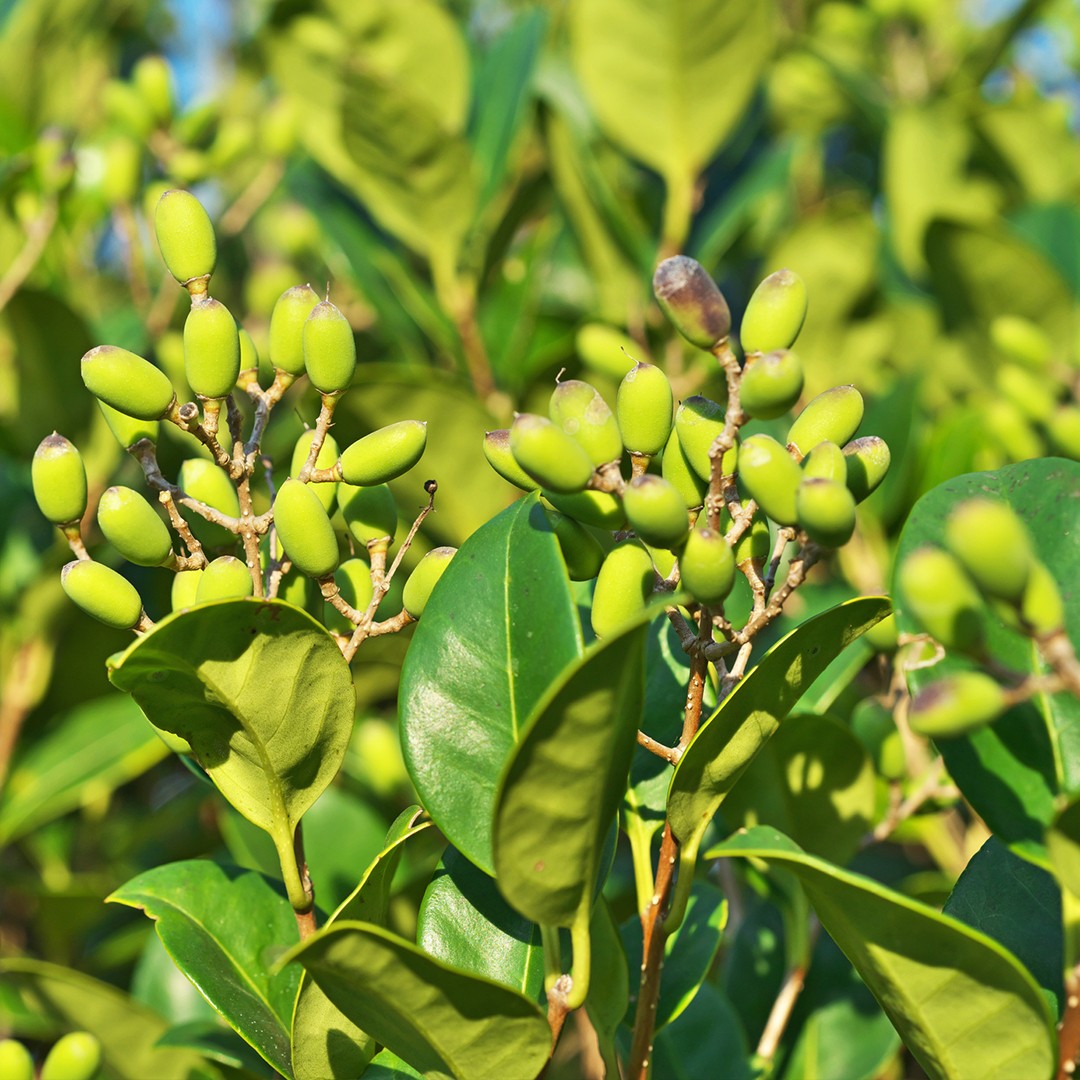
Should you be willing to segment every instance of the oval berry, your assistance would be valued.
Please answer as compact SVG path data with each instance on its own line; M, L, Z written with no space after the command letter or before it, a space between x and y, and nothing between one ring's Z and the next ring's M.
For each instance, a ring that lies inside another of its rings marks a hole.
M645 474L632 479L624 490L623 501L627 518L640 539L649 545L669 549L677 548L686 540L689 529L688 513L683 498L673 484L659 476Z
M97 511L97 522L104 536L125 559L137 565L156 566L167 560L172 551L172 539L167 526L149 502L137 492L124 486L114 486L107 489L100 498Z
M356 345L352 327L338 308L327 299L314 306L303 325L302 344L305 368L312 385L322 393L331 394L345 390L351 383L356 365Z
M207 295L194 299L184 324L183 342L185 377L193 392L200 397L219 399L228 395L235 386L241 367L240 339L236 321L225 305Z
M115 346L98 346L88 351L81 359L81 373L84 384L93 395L126 415L147 421L158 420L168 411L175 398L173 387L165 373L140 356Z
M197 583L195 602L200 604L215 600L249 597L254 594L254 583L250 572L244 562L232 556L222 556L211 561L202 572Z
M531 414L520 414L515 420L510 430L510 445L515 459L522 469L546 490L567 494L583 491L591 478L594 470L594 462L580 444L549 419Z
M700 602L707 605L719 604L727 597L734 585L736 568L735 555L722 534L706 528L690 530L685 547L679 557L681 584Z
M341 455L339 462L341 477L346 483L362 486L371 486L388 482L400 476L418 463L426 448L427 422L407 420L385 426L351 444Z
M173 277L182 285L199 278L209 277L213 273L216 263L216 241L213 226L207 213L197 198L186 190L174 189L164 192L158 202L155 214L155 231L162 258Z
M789 269L781 269L769 275L756 288L747 306L740 328L740 342L746 354L789 349L796 339L802 327L807 309L807 292L805 283L799 275Z
M700 348L709 350L729 336L731 324L730 311L726 300L712 278L698 262L686 256L679 255L666 259L658 265L653 278L653 290L658 303L668 319L684 338Z
M135 587L118 573L103 564L86 560L78 560L68 563L61 569L61 581L63 589L70 599L89 615L108 626L125 630L133 628L142 616L143 604Z
M330 574L338 567L339 555L337 538L326 511L316 493L307 485L290 478L279 488L274 504L274 522L279 541L295 567L303 573L318 579Z
M549 418L584 449L595 467L621 459L623 447L618 424L612 411L595 386L580 380L566 380L556 386L549 403Z
M289 288L279 296L272 310L268 336L270 365L296 377L305 372L304 346L303 341L305 324L309 315L319 303L319 298L309 284Z
M664 449L673 426L673 392L666 374L654 365L639 362L625 376L619 386L616 403L616 413L622 441L631 453L653 456Z
M39 508L46 519L57 525L76 524L85 514L87 502L87 479L84 465L79 451L69 440L55 432L41 441L35 452L31 468L31 478L34 495Z
M608 637L643 611L653 591L655 576L652 560L647 551L638 543L632 541L621 544L608 553L599 571L593 597L591 619L593 630L598 638Z
M419 619L425 610L436 585L448 567L457 550L455 547L437 547L426 553L410 574L405 584L402 595L403 606L407 613L415 619Z

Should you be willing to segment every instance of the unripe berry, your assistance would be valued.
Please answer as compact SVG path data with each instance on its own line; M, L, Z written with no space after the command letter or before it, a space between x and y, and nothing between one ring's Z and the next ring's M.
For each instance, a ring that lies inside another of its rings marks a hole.
M275 304L271 316L269 330L269 359L271 366L296 376L303 374L305 370L304 343L304 326L309 315L319 303L319 298L309 284L292 287L283 292Z
M200 604L215 600L231 599L252 596L254 592L254 583L250 572L243 561L232 556L222 556L211 561L202 572L197 584L195 602Z
M673 427L665 447L661 463L661 475L678 490L687 508L692 509L702 506L707 488L707 483L699 477L688 459L679 439L677 430Z
M769 518L781 525L793 525L797 523L796 492L802 480L802 474L798 465L784 447L767 435L757 434L744 441L740 448L738 465L740 486L754 499Z
M171 68L165 58L159 55L149 55L141 58L135 65L132 72L132 84L158 125L167 125L173 114L174 102Z
M591 479L595 465L583 447L557 425L546 418L531 414L518 414L510 430L510 445L515 459L525 472L539 482L544 489L566 494L582 491Z
M165 192L158 202L155 214L155 232L163 260L172 276L182 285L199 278L209 277L215 268L217 251L213 226L207 213L197 198L186 190L173 189Z
M654 365L638 362L625 376L619 386L616 404L616 413L622 441L631 453L653 456L664 449L673 426L673 392L666 374Z
M245 328L239 327L240 355L240 372L257 372L259 368L259 355L253 340Z
M685 547L679 558L681 584L700 602L707 605L720 604L730 592L734 584L736 564L734 554L722 535L707 528L696 528L690 531Z
M552 422L581 446L595 467L621 459L623 447L618 424L610 408L595 387L581 380L567 380L558 384L552 394L549 405L549 415Z
M987 595L1014 602L1018 601L1023 593L1034 557L1031 540L1026 528L1007 503L989 498L971 498L956 505L946 519L944 541L947 548L957 558L980 589Z
M219 399L230 393L235 386L241 365L239 332L234 318L225 306L208 295L194 299L185 322L183 336L185 376L193 392L200 397Z
M773 419L789 411L798 400L803 388L803 370L801 362L795 354L785 349L779 349L759 356L750 356L742 373L740 388L740 404L748 417L760 419Z
M1012 402L1028 420L1038 424L1046 424L1054 413L1058 404L1056 394L1047 381L1044 375L1034 373L1016 364L1006 364L999 368L995 380L998 389L1004 397Z
M981 672L969 671L955 673L927 685L914 697L908 716L911 729L921 735L933 738L958 736L987 725L1005 709L1006 703L1003 690L991 677Z
M68 562L61 570L61 581L63 589L70 599L89 615L111 627L127 630L133 628L139 621L142 614L142 602L136 589L118 573L103 564L86 560Z
M70 1033L62 1037L50 1050L42 1067L40 1080L93 1080L98 1074L102 1059L102 1050L99 1040L89 1032L80 1031Z
M1026 318L1013 315L1003 315L995 318L990 324L990 338L995 347L1012 360L1020 362L1033 369L1043 370L1052 357L1053 347L1051 340L1041 328Z
M508 482L525 491L533 491L540 485L528 475L515 460L510 445L510 433L508 428L485 432L483 448L486 459L493 469Z
M781 269L769 275L758 285L749 302L740 327L740 342L746 354L789 349L796 339L802 327L807 309L807 292L805 283L799 275L789 269Z
M225 472L215 463L205 458L194 458L183 461L178 472L177 484L186 495L231 518L240 518L239 498L236 488ZM192 530L203 545L212 548L228 547L236 543L236 534L189 511L188 515Z
M977 652L982 648L984 633L980 616L982 608L980 596L958 561L950 554L940 549L927 546L912 552L900 565L897 581L899 588L901 605L943 646L965 652Z
M1064 455L1074 460L1080 460L1080 406L1064 405L1057 408L1047 423L1047 433L1055 448Z
M78 450L69 440L55 432L41 441L35 452L31 469L32 488L39 508L46 519L57 525L66 525L79 522L85 513L87 502L87 479L84 465Z
M351 444L341 455L339 462L341 477L346 483L362 486L371 486L388 482L400 476L418 463L426 448L427 422L407 420L385 426Z
M898 647L898 628L895 613L891 613L873 626L863 635L863 640L877 652L882 653L895 653Z
M104 147L104 165L101 181L101 190L105 201L111 208L131 204L139 190L142 167L142 144L124 134L118 134L108 140Z
M621 499L614 493L590 490L567 494L544 490L543 495L556 509L582 523L610 531L617 531L626 525L625 510Z
M828 441L843 445L854 435L863 417L864 407L862 396L853 385L835 387L820 394L807 404L789 429L787 442L804 455L820 442Z
M120 128L142 140L153 130L154 120L149 109L133 86L126 82L111 78L105 84L102 91L102 102L106 116Z
M622 379L635 364L634 354L641 352L641 346L626 334L610 326L600 323L591 323L579 328L575 338L575 348L578 355L586 366L613 379Z
M35 1072L33 1059L28 1049L19 1041L12 1039L5 1039L0 1042L0 1075L7 1080L34 1080Z
M298 475L307 460L315 433L315 429L308 429L302 433L295 444L291 460L289 474L294 477ZM339 448L335 439L327 432L324 439L315 463L315 469L331 469L339 458ZM335 482L311 483L311 488L320 500L329 515L331 514L338 486Z
M324 622L329 608L322 597L320 588L312 579L297 571L291 571L283 576L278 592L279 599L312 615L317 621Z
M331 394L345 390L350 384L356 367L356 347L352 327L337 307L328 300L324 300L313 308L303 325L302 344L305 367L312 385L322 393Z
M679 492L671 483L656 475L644 474L633 479L626 487L623 494L624 506L628 520L641 540L648 544L669 549L677 548L686 540L689 529L687 509Z
M342 516L350 534L358 545L365 547L380 540L388 547L396 532L398 520L396 503L390 490L386 485L363 487L340 483L338 487L338 501Z
M619 545L609 552L600 569L593 597L591 620L594 633L599 638L609 636L641 612L653 590L655 576L652 560L647 551L638 543L631 541Z
M108 426L122 447L128 449L144 438L156 444L159 437L159 422L155 420L147 421L128 416L102 401L98 399L97 404Z
M843 450L833 442L823 442L814 447L804 458L801 464L804 478L814 478L825 479L845 484L847 477L847 460Z
M747 561L763 563L769 556L771 547L771 535L768 522L760 512L754 515L750 525L742 534L736 543L733 552L736 565L740 566Z
M200 581L204 571L200 569L193 570L181 571L174 574L170 595L170 610L174 612L195 605Z
M419 619L426 607L435 586L448 567L457 549L445 546L436 548L426 554L412 571L404 586L402 597L403 607L414 619Z
M369 564L362 558L353 558L342 562L334 574L334 580L344 601L360 613L365 612L374 595ZM338 610L327 604L325 614L325 621L328 629L341 633L351 633L356 628Z
M558 540L569 578L574 581L584 581L593 579L598 573L604 557L604 552L598 540L584 527L572 518L555 510L547 510L546 515Z
M337 566L339 558L337 538L325 509L315 492L307 485L290 478L279 489L274 504L274 521L279 541L296 568L309 576L320 578L332 573Z
M721 404L696 394L682 402L677 409L675 417L675 428L678 434L680 444L690 465L702 480L709 481L711 473L711 463L709 452L715 440L723 431L725 420L725 407Z
M97 522L104 536L125 559L137 565L156 566L166 561L171 553L172 541L168 528L152 506L138 492L123 486L114 486L107 489L100 498L97 511Z
M866 436L847 443L843 448L847 466L846 483L858 504L875 491L887 474L891 461L891 452L884 440L876 436Z
M840 547L850 539L854 531L856 516L856 506L854 498L844 483L827 479L810 477L803 480L796 490L796 511L799 525L812 541L823 547L832 548Z
M1020 616L1036 636L1044 636L1059 630L1064 626L1065 612L1063 601L1057 583L1045 565L1040 560L1034 559L1031 565L1026 586L1020 602Z
M667 318L683 337L700 348L709 350L729 336L731 324L730 311L726 300L711 277L700 264L691 258L680 255L666 259L659 264L653 278L654 295Z
M122 348L107 345L92 348L81 359L81 373L84 384L93 395L126 415L148 421L157 420L167 412L175 398L174 390L167 376L147 360Z

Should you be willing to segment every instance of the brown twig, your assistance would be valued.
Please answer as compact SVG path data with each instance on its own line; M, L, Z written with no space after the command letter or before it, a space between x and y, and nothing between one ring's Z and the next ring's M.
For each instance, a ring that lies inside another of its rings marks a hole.
M1080 965L1076 965L1067 974L1065 980L1065 1005L1061 1022L1058 1027L1059 1035L1059 1064L1055 1080L1071 1080L1076 1074L1077 1065L1080 1060Z
M639 745L672 764L677 764L681 756L681 751L677 748L672 748L654 739L639 729L637 735L637 741Z

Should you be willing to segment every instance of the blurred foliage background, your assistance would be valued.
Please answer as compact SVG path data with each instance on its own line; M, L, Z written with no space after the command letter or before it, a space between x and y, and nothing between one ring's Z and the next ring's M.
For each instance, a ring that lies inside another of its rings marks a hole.
M293 283L326 284L356 330L361 366L336 420L339 444L403 417L430 421L426 461L394 486L404 524L423 502L422 479L439 479L439 503L415 550L460 542L516 494L482 461L481 433L544 403L559 370L594 381L609 399L632 358L662 362L681 396L721 391L711 360L670 335L651 298L650 275L660 256L690 253L719 280L737 319L757 281L780 266L795 269L809 284L810 312L797 347L807 372L807 398L836 383L856 382L869 400L865 427L893 447L893 474L860 512L859 533L815 582L822 598L884 588L899 527L918 494L957 474L1051 453L1080 458L1080 78L1080 5L1073 0L832 0L353 0L154 3L149 0L9 0L0 3L0 885L0 952L35 955L121 985L174 1021L203 1016L201 999L166 963L147 921L100 901L141 868L206 852L275 871L256 834L163 748L128 699L108 687L103 659L127 640L80 615L61 594L57 571L69 554L30 496L30 456L54 428L83 450L93 491L138 479L77 376L81 354L96 343L118 344L152 358L183 388L181 292L160 264L151 226L154 203L166 187L191 187L215 217L221 246L214 291L263 346L273 301ZM396 743L394 697L404 638L370 641L355 665L360 722L341 782L310 814L308 851L323 904L348 891L410 792ZM941 813L913 835L932 855L900 858L887 875L939 900L969 843ZM318 411L315 397L297 389L276 412L267 450L279 460ZM436 851L419 849L402 879L397 927L406 932ZM155 616L168 610L168 574L126 566ZM51 1027L0 988L0 1003L20 1032L48 1037ZM171 431L160 452L167 472L194 449ZM744 1000L740 1018L751 1046L762 1009ZM849 722L854 702L829 702Z

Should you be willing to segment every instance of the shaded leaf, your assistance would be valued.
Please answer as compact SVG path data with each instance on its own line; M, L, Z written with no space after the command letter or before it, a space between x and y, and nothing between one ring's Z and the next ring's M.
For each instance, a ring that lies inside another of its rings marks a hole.
M172 1026L157 1042L157 1046L190 1049L218 1063L261 1077L272 1080L279 1074L268 1068L263 1059L232 1031L220 1024L209 1021L195 1020Z
M627 1010L630 992L629 968L619 931L607 901L601 896L593 908L589 934L592 974L586 1005L589 1018L596 1032L601 1052L608 1067L608 1076L615 1076L618 1070L615 1060L615 1035Z
M653 1074L658 1080L699 1080L703 1077L716 1075L717 1068L722 1066L724 1080L750 1080L757 1073L751 1068L750 1055L739 1020L728 998L711 984L705 983L684 1013L657 1034L654 1045Z

